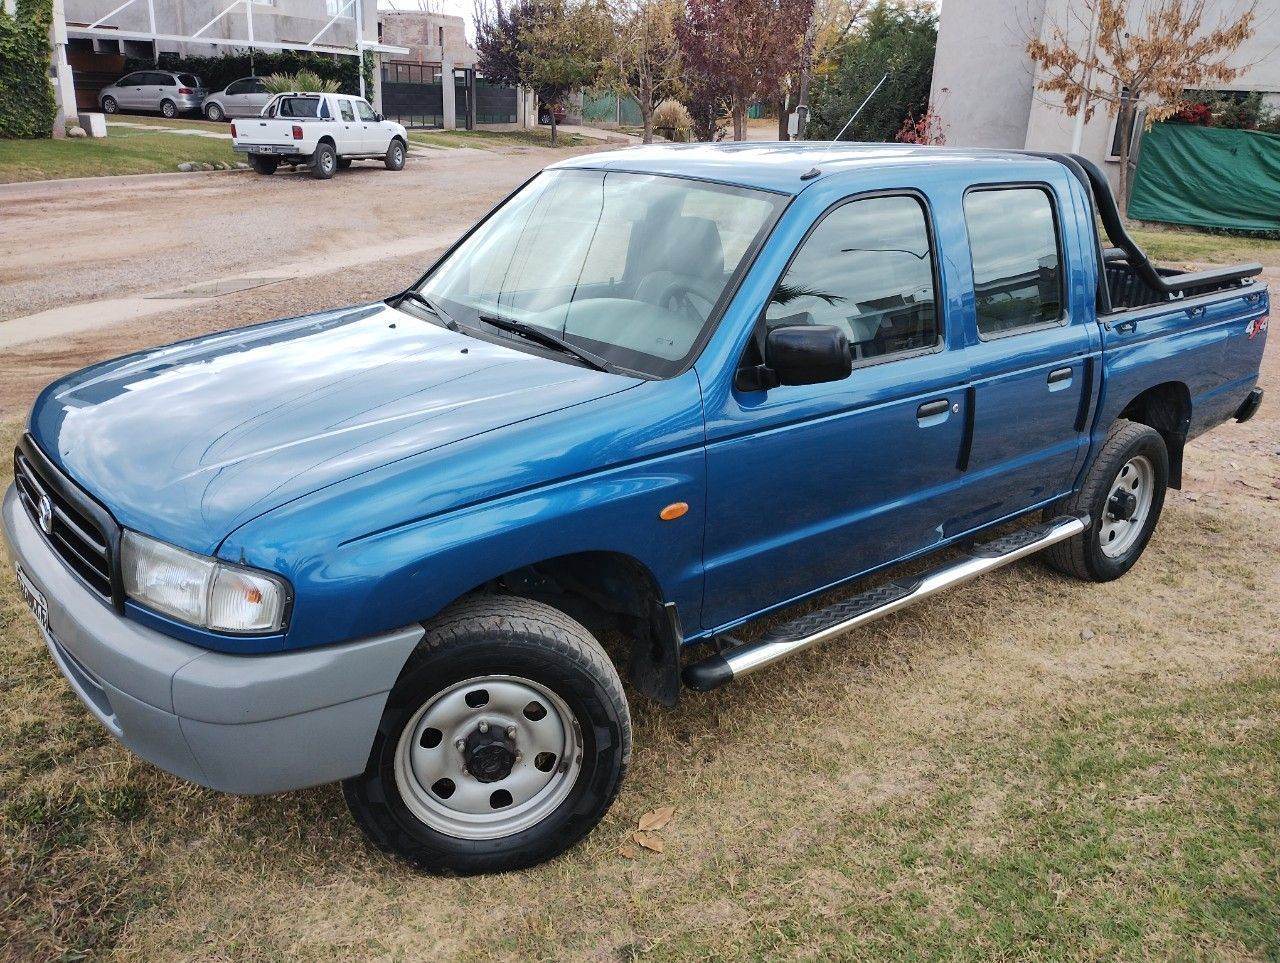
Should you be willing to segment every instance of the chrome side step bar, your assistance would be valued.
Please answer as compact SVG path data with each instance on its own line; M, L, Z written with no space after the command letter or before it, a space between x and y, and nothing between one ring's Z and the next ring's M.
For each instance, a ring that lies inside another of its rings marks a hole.
M732 645L719 653L683 668L683 679L688 688L706 692L805 649L904 608L940 592L1080 534L1090 526L1088 515L1065 516L971 547L961 558L924 574L888 583L799 617L772 630L756 642Z

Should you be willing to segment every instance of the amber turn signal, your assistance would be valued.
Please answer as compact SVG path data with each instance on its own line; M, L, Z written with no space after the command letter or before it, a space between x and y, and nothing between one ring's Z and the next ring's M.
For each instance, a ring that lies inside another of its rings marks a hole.
M684 502L675 502L663 508L660 513L660 518L665 521L675 520L681 517L687 513L689 508L688 504Z

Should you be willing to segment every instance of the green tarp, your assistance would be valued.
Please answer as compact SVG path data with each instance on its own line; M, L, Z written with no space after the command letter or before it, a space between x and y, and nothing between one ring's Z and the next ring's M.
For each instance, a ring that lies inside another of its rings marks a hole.
M1144 135L1128 212L1130 217L1141 220L1250 231L1280 231L1280 135L1248 131L1210 128L1176 123L1160 123Z

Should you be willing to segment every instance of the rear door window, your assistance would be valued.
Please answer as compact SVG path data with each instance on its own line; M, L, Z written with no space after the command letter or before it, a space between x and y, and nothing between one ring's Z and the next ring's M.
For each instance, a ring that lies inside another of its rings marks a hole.
M1062 266L1056 214L1049 193L1040 187L1018 187L972 190L965 195L964 210L969 239L975 288L977 324L981 338L997 337L1062 320L1064 300Z
M150 73L148 76L148 83L152 85L171 88L178 86L172 75L161 73Z

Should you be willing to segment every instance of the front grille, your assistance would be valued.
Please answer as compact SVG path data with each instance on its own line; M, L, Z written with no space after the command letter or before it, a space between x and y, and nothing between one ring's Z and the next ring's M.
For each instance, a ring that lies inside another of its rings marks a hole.
M34 523L54 551L87 586L106 601L119 606L122 600L115 571L115 559L119 543L119 530L111 516L46 459L28 436L19 445L14 454L14 473L19 498ZM41 504L47 498L49 506L47 523L41 523Z

